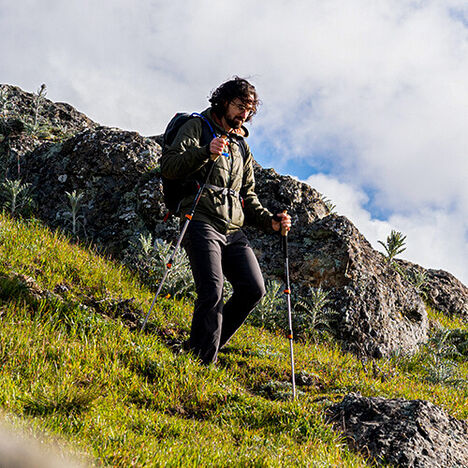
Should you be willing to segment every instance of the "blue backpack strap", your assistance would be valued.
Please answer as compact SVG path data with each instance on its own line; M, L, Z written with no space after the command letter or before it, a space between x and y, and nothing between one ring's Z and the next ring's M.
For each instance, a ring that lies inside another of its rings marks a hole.
M208 126L212 134L213 138L217 138L217 136L213 128L208 119L201 114L195 112L190 115L193 116L201 118Z
M201 118L208 126L212 134L213 138L213 139L218 137L217 136L212 126L207 118L201 114L197 113L192 113L191 116L193 116ZM225 152L221 154L229 159L229 153Z

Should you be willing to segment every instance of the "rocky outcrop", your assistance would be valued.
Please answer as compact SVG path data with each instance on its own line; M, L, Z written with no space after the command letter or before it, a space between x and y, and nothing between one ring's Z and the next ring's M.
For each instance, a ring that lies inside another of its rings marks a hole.
M256 175L259 182L258 194L263 204L275 212L286 207L293 218L294 227L289 236L290 275L296 292L306 293L307 286L320 287L329 292L330 305L338 313L333 326L336 336L349 351L368 356L380 357L395 352L415 352L420 344L427 340L428 326L427 313L422 300L412 284L384 261L383 255L376 251L347 218L328 213L318 192L288 177L278 176L273 170L259 170ZM247 229L252 243L261 262L266 275L275 278L281 277L283 270L281 249L274 237L251 229Z
M279 175L274 169L265 169L256 164L255 170L256 192L262 204L272 212L277 213L286 209L292 218L294 228L289 237L290 251L300 251L303 246L302 241L307 234L311 224L331 213L324 202L320 193L311 187L288 176ZM281 276L283 271L283 259L279 237L271 232L267 233L251 227L245 227L250 241L263 267L266 277L277 278Z
M24 181L31 183L35 188L36 198L42 201L37 208L38 215L53 227L61 227L70 230L70 217L65 215L71 209L65 192L70 193L74 190L83 196L80 202L76 230L82 237L88 237L107 252L117 256L128 246L130 240L141 232L150 232L154 230L156 219L162 219L165 209L162 201L159 177L150 172L156 168L161 148L150 139L133 132L128 132L99 126L96 129L83 132L59 144L43 145L28 156L22 167Z
M38 103L37 95L25 92L17 87L5 84L0 84L0 160L3 166L8 165L10 170L5 174L13 179L21 175L21 164L26 155L42 145L51 141L61 141L87 129L95 128L97 124L83 114L79 112L70 105L65 103L55 103L42 96Z
M27 125L33 124L35 119L38 127L50 127L63 130L69 133L75 134L86 129L92 128L99 125L67 103L53 102L44 97L36 105L36 98L37 94L25 92L18 87L5 84L0 84L0 90L2 94L0 105L0 111L3 119L15 118L20 119ZM36 108L37 110L37 119L36 116Z
M427 286L427 296L429 305L434 308L450 315L459 315L468 321L468 288L450 273L442 270L427 269L427 275L428 279Z
M368 457L380 463L387 463L398 467L425 468L468 467L468 423L454 418L440 408L426 401L417 400L409 401L402 399L366 398L359 395L351 394L345 397L342 402L334 405L329 409L329 417L336 427L343 432L354 447Z
M450 315L456 315L468 321L468 288L450 273L443 270L427 269L413 263L402 260L397 260L398 264L410 275L414 277L416 273L424 275L425 281L421 289L422 295L426 303L432 308Z
M158 170L158 161L161 149L157 137L143 137L137 133L99 126L65 105L48 103L43 106L44 118L58 125L67 109L66 123L77 133L58 141L42 140L33 151L25 150L20 156L21 178L33 185L37 204L36 213L51 226L69 230L93 242L117 258L121 258L127 248L142 233L173 241L178 233L178 220L173 218L166 224L163 219L166 210L162 198L162 186ZM257 165L255 171L259 198L273 213L287 208L293 219L294 227L289 236L291 276L295 292L306 293L308 286L321 287L327 290L333 307L338 313L334 324L336 336L353 352L374 356L384 356L394 351L413 352L427 337L427 318L423 303L411 283L396 270L388 267L380 253L375 251L348 219L331 214L320 193L306 184ZM283 260L278 236L247 227L249 237L267 278L282 278ZM74 191L81 196L72 226L70 201L67 195ZM18 99L25 104L17 104L15 115L31 106L27 93L18 91ZM14 173L18 159L10 158L8 171Z
M382 255L374 250L368 242L346 217L331 215L312 224L302 242L308 247L306 252L298 252L292 257L293 277L329 291L337 314L336 332L339 339L345 343L348 349L359 354L380 357L398 351L409 352L416 351L419 345L427 340L428 322L427 315L423 302L412 285L386 263Z

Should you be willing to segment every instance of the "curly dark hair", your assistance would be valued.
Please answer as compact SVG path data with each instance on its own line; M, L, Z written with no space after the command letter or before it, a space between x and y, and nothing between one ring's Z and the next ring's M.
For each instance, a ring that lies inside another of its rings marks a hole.
M229 103L237 98L241 100L244 105L248 105L252 107L252 111L246 120L249 121L256 113L260 102L255 87L245 79L235 76L232 79L222 84L212 92L209 101L211 104L213 112L219 117L223 115Z

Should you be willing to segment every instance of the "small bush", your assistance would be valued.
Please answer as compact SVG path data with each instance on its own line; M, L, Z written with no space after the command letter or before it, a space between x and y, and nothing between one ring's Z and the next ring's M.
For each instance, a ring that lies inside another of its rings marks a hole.
M313 337L317 331L332 331L331 325L336 319L337 312L328 306L330 302L328 296L328 292L320 288L315 288L309 287L309 294L305 297L300 296L296 302L294 308L293 323L295 332L298 337L309 338Z
M396 262L393 262L392 267L407 281L415 288L417 292L423 299L427 299L428 283L428 277L426 271L422 271L417 268L409 268L407 269Z
M36 131L38 129L39 121L39 113L46 95L47 95L47 88L45 84L42 84L41 86L34 95L33 104L34 121L33 124L33 131Z
M386 252L386 260L387 264L391 264L396 256L406 250L405 244L406 236L403 236L402 233L394 230L392 230L390 235L387 237L386 242L378 241L384 248Z
M336 213L336 206L329 198L322 195L320 199L324 204L328 210L330 215Z
M328 293L320 288L316 289L310 287L308 296L298 296L292 298L292 315L293 329L297 338L310 338L316 335L317 331L331 331L331 324L336 318L336 312L328 306L329 304ZM289 327L288 314L286 301L283 294L281 282L271 280L266 283L266 294L249 317L249 322L255 326L260 326L273 331L282 330L287 331Z
M82 200L84 196L83 193L77 192L75 189L71 192L65 192L67 196L69 204L69 210L64 211L61 215L66 221L67 227L70 231L72 233L73 237L77 237L80 230L82 230L86 236L85 223L85 219L83 215L79 214Z
M34 205L33 199L31 195L31 184L27 183L22 184L20 179L14 180L6 179L0 185L0 205L5 208L13 215L29 215Z
M126 264L131 268L136 270L144 283L155 289L156 289L167 271L167 276L160 294L173 297L193 297L195 294L195 287L187 253L182 249L178 250L169 269L167 265L170 259L172 251L172 244L159 239L153 244L153 242L151 234L146 235L141 234L138 243L133 243L127 253L125 260Z
M281 283L275 280L270 280L266 282L266 293L249 317L249 323L255 326L260 326L270 330L283 329L288 325L287 316L283 317L279 310L281 305L283 304L283 299L280 291L281 289Z
M468 333L460 330L455 330L445 329L439 331L432 336L426 345L422 367L426 371L425 379L432 383L442 383L456 385L463 384L467 385L467 381L459 378L458 366L455 360L464 359L462 352L466 354L468 346Z

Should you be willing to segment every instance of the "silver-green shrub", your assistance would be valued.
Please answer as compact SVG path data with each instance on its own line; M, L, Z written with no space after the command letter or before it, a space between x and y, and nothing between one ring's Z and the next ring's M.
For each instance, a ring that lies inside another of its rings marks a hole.
M426 380L432 383L461 384L467 385L466 380L460 379L458 366L456 360L464 357L463 354L459 349L453 339L454 330L446 329L434 334L426 345L424 364L422 366L426 373ZM465 332L465 345L468 340ZM462 347L466 352L467 347Z
M281 283L275 280L268 280L265 285L266 291L265 295L249 316L249 323L256 326L264 327L267 329L274 330L282 328L286 325L287 327L287 316L283 318L280 311L280 308L284 301L281 294Z
M131 268L136 270L144 283L156 290L163 276L167 269L167 264L172 252L172 244L160 239L153 243L152 234L141 234L137 242L132 244L126 256L125 261ZM161 291L161 295L169 295L172 297L195 297L195 287L187 254L183 249L179 249L176 254Z
M310 287L307 296L294 296L291 298L292 306L292 318L294 335L300 339L310 338L315 336L318 331L331 331L331 325L336 319L337 314L329 305L328 293L320 288L317 289ZM279 282L275 280L266 281L266 293L249 317L249 323L256 326L260 326L273 331L281 330L286 331L289 329L286 297L283 293L283 285Z
M33 102L33 112L34 114L33 129L34 133L38 128L39 124L39 113L43 103L43 101L47 93L46 89L47 89L46 85L42 84L41 86L34 95Z
M29 215L34 205L34 202L31 193L31 184L27 183L22 184L20 179L12 180L6 178L0 185L0 206L7 210L13 215Z
M332 323L336 320L337 312L330 307L329 293L321 288L317 288L309 287L307 296L298 296L294 306L293 327L295 332L298 337L308 338L313 337L317 331L326 331L330 332L332 329Z
M85 194L73 190L72 192L65 192L67 196L69 205L69 210L64 211L61 215L65 218L67 226L71 233L72 233L73 237L77 237L80 230L82 230L86 236L85 223L85 219L83 214L79 214L81 206L81 202Z

